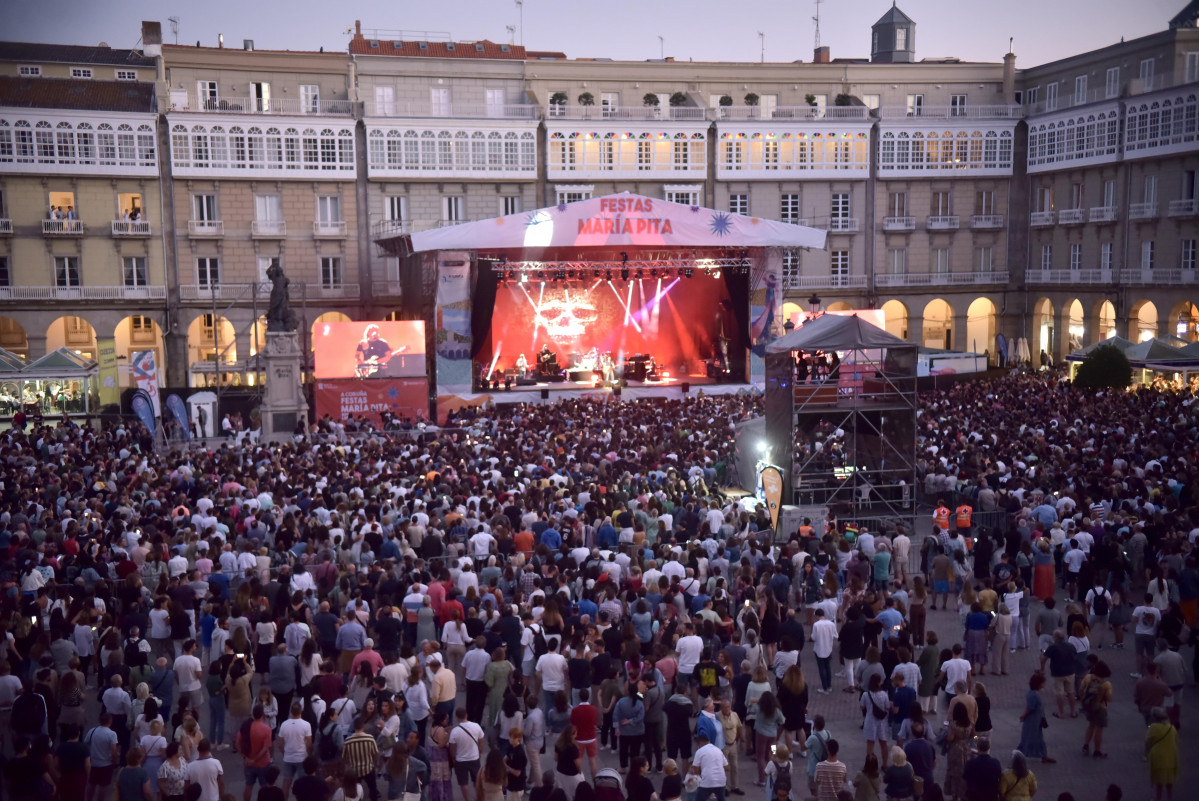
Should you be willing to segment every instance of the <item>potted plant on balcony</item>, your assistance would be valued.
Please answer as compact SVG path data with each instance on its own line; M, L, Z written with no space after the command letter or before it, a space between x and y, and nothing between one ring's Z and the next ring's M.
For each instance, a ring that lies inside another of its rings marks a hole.
M671 107L680 107L686 105L688 99L686 94L680 91L676 91L670 96L669 101Z
M758 94L751 92L744 95L744 104L748 107L750 107L749 116L751 118L757 117L756 108L759 104L760 98Z
M643 105L648 109L654 110L652 116L656 117L660 116L660 99L656 93L646 93L643 97Z
M564 116L566 106L568 102L568 97L566 93L560 91L552 94L549 102L551 109L551 116Z
M853 105L854 96L844 93L840 93L835 96L834 104L837 106L849 106Z
M589 92L584 92L577 97L578 104L584 108L584 119L590 119L590 108L594 106L595 102L595 99L593 94Z
M722 117L726 116L728 112L724 110L733 105L733 99L728 93L720 96L718 103L721 110L720 113Z

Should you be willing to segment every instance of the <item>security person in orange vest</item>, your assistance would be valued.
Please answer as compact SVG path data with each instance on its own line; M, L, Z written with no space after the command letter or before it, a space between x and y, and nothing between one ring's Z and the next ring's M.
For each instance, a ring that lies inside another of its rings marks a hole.
M803 520L803 524L799 527L798 532L802 542L812 538L814 535L814 529L809 518L805 517Z
M969 537L972 524L972 518L973 508L968 504L964 502L957 507L955 514L956 527L960 536Z
M937 506L933 513L933 523L941 530L946 532L949 528L950 517L951 513L950 510L946 505L944 500L938 500Z

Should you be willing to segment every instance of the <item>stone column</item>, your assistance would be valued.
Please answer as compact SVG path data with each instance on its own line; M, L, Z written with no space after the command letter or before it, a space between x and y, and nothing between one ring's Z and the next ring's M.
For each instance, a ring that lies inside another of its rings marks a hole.
M267 332L263 353L266 369L266 382L261 409L262 441L282 442L292 435L297 422L303 421L306 426L308 406L301 380L302 376L301 367L302 356L298 332Z

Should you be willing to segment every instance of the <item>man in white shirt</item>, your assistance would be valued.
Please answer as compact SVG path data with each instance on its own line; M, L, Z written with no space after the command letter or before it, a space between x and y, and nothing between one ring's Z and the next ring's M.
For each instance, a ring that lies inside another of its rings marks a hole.
M460 707L456 711L457 724L450 733L448 744L450 758L462 795L463 801L471 801L470 789L475 786L481 764L481 745L485 736L481 727L468 719L467 709Z
M223 768L219 760L212 757L211 748L207 740L202 740L199 746L198 759L188 763L185 769L187 782L199 784L202 789L198 801L219 801L225 796L225 787L223 779Z
M692 676L702 657L703 651L703 640L695 634L695 627L689 623L683 626L683 635L679 639L676 646L676 650L678 654L678 670L676 678L676 685L679 690L686 690L694 703L697 688L692 682Z
M204 699L201 690L202 686L203 668L199 658L194 655L196 648L196 640L188 639L183 644L183 653L176 658L173 666L175 686L180 696L188 696L191 709L198 710L203 708Z
M959 682L964 683L968 692L972 685L972 664L963 657L963 648L961 643L955 643L952 649L953 658L945 662L941 669L939 678L945 681L947 703L952 700L953 690Z
M20 678L11 674L11 667L8 661L1 661L0 666L0 747L4 746L7 740L11 746L12 734L12 707L16 697L22 692L23 688Z
M1139 679L1145 671L1148 663L1153 660L1158 626L1161 619L1161 611L1152 605L1153 597L1149 592L1144 595L1144 603L1134 609L1131 618L1135 625L1135 644L1137 664L1137 671L1130 675Z
M290 708L290 718L280 725L277 741L280 745L283 755L283 766L282 773L284 780L283 788L284 799L288 798L294 778L298 775L303 775L302 764L312 750L313 738L311 724L301 719L304 705L299 701L294 701Z
M823 608L817 608L814 613L815 619L812 629L812 640L814 652L816 656L821 683L821 688L817 689L817 693L828 694L831 690L831 657L838 634L836 624L828 618Z
M908 572L907 568L911 545L911 541L901 526L892 541L893 553L893 558L892 562L896 577L901 587L907 587L908 577Z
M558 651L560 637L546 638L548 651L536 660L535 672L539 679L543 697L543 709L553 709L553 697L556 692L566 689L567 660Z
M700 734L697 739L698 747L690 772L700 777L699 791L696 798L707 799L713 796L719 801L725 800L726 769L729 761L721 749L711 742L705 734Z

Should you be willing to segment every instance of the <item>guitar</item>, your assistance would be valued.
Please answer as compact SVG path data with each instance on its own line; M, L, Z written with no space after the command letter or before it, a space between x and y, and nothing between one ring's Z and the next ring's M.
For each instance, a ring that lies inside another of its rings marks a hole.
M376 374L384 368L392 358L407 351L408 346L402 346L383 357L371 356L364 360L358 362L356 369L357 376L361 378L369 377Z

